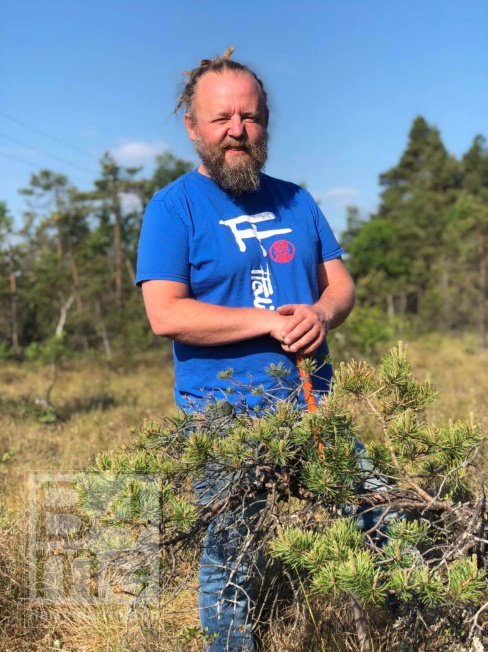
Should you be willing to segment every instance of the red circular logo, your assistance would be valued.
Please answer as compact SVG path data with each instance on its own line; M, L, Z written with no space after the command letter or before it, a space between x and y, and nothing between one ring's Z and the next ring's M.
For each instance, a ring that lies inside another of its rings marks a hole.
M273 243L270 249L270 255L272 259L276 262L281 263L286 263L293 259L295 253L295 249L294 245L290 242L286 240L280 240Z

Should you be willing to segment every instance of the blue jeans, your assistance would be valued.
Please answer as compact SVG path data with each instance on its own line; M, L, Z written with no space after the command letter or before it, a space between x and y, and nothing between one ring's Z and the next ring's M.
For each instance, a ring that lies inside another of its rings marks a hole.
M378 522L386 509L382 507L377 507L373 509L369 507L361 507L354 512L350 505L342 510L344 515L347 516L354 514L358 528L365 532L373 528ZM387 481L376 477L371 477L362 483L357 489L361 493L362 490L373 491L384 491L388 489ZM356 453L359 457L359 466L364 471L371 471L373 467L371 460L366 457L366 448L359 439L355 438L355 449ZM378 544L383 545L386 538L382 536L388 525L394 518L403 518L406 514L395 511L390 511L386 516L380 526L377 535L379 539Z
M254 531L260 512L266 504L267 493L263 493L244 503L234 510L220 515L212 521L207 529L199 574L199 610L202 629L208 628L208 635L218 634L216 640L205 648L210 652L253 652L254 648L252 639L250 605L253 599L253 570L256 564L262 567L262 555L255 559L255 551L252 546L242 554L247 535ZM218 500L222 497L228 484L236 479L236 475L225 475L221 468L209 465L206 476L194 482L199 504L205 504Z
M262 493L230 512L220 515L212 521L207 529L199 574L199 610L202 629L208 628L209 635L218 634L216 640L205 648L209 652L254 652L251 628L250 604L253 599L253 589L252 570L263 566L262 556L253 560L254 549L250 549L240 554L249 532L253 531L261 511L266 504L267 493ZM217 501L224 496L229 482L235 481L237 475L225 475L221 467L209 464L205 477L198 479L194 484L198 500L202 505ZM359 509L355 514L359 529L367 530L374 526L385 509L380 507L361 513L367 508ZM386 485L377 479L373 478L363 483L364 490L386 490ZM360 466L365 470L371 470L371 463L363 456L360 460ZM359 455L364 455L365 446L356 438L356 450ZM397 515L392 513L387 516L385 525ZM344 515L352 515L352 509L345 508Z

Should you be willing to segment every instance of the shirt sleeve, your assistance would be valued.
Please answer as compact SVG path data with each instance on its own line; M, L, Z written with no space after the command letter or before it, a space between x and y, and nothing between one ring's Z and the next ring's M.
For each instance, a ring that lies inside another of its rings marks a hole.
M344 255L344 251L340 246L330 227L329 223L321 210L310 194L309 195L309 200L314 218L318 235L318 257L320 262L326 262Z
M136 285L140 285L146 280L169 280L189 284L190 278L189 251L189 243L188 230L175 208L168 202L164 200L153 200L147 205L143 221L139 243L137 262Z

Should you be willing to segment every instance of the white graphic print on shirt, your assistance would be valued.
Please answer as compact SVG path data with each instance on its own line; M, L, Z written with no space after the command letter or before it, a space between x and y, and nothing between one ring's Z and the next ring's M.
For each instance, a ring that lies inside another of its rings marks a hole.
M254 306L258 308L273 310L275 310L275 306L272 303L271 295L273 295L273 288L271 280L271 276L268 264L266 264L266 269L265 271L261 265L259 269L251 270L251 283L254 296Z
M218 223L230 227L240 251L245 252L246 250L245 239L256 238L261 246L263 256L267 258L267 253L261 243L261 240L280 234L290 233L293 230L289 228L279 229L272 229L264 231L258 231L256 225L257 223L276 219L275 215L270 212L265 212L252 215L245 215L226 220L220 220ZM246 223L251 224L250 228L239 230L236 225Z

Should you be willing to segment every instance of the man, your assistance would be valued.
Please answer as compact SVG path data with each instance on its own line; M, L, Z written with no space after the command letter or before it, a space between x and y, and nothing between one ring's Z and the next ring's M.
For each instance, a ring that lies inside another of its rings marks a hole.
M207 60L189 74L189 79L177 108L186 105L185 126L202 162L199 167L156 194L147 207L141 234L136 282L141 285L150 325L156 334L173 339L177 404L185 409L198 409L209 397L234 399L226 393L229 381L217 378L218 373L232 366L234 378L246 385L251 374L254 385L262 385L265 392L277 392L266 370L270 363L281 364L289 372L288 381L299 384L296 355L317 356L327 353L326 334L343 322L354 305L354 287L341 259L341 250L318 206L306 191L295 185L269 177L261 172L266 160L268 113L266 94L261 81L245 66L229 59L232 49L221 59ZM225 582L225 558L218 558L208 534L201 568L199 605L202 627L219 634L209 651L253 649L248 618L249 587L224 598L235 606L223 611L221 587ZM328 367L315 388L326 391L332 370ZM263 399L249 393L244 398L251 406Z

